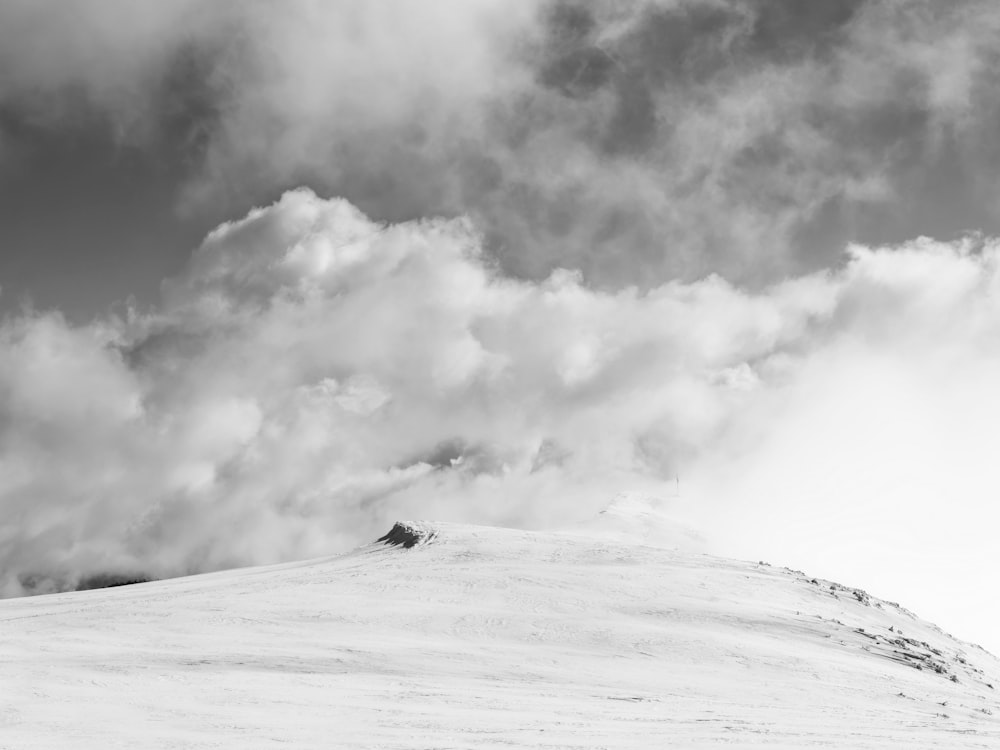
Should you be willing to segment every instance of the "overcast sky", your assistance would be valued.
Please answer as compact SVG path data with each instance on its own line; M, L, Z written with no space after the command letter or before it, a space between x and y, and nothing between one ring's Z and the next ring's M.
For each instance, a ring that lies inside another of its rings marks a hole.
M69 587L92 574L169 575L330 553L373 538L399 515L542 527L586 517L624 489L671 495L682 476L678 511L700 527L710 551L793 565L900 601L962 636L1000 650L994 634L1000 602L986 575L997 567L994 448L1000 441L1000 202L999 11L993 2L748 0L544 2L498 0L0 1L0 580L7 595Z

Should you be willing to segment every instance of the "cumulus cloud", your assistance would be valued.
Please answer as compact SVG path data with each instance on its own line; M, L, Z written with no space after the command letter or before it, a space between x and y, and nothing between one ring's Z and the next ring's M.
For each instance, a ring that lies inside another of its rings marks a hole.
M3 329L4 507L8 510L3 559L9 585L68 585L73 577L107 570L161 575L326 552L362 540L399 514L443 515L488 521L549 522L576 503L594 503L625 476L655 483L671 473L724 416L728 390L714 375L769 350L825 308L802 284L786 284L767 301L748 297L716 278L695 286L669 285L645 296L632 289L612 294L590 291L572 272L558 272L539 284L505 278L483 254L481 239L467 220L426 220L390 226L375 224L344 200L325 201L302 189L213 232L194 255L185 273L167 283L163 308L75 328L54 314L27 314L7 320ZM551 509L535 501L556 492Z
M929 594L976 603L975 572L992 565L989 447L997 441L998 245L993 239L909 240L920 232L949 238L970 227L997 234L997 10L994 3L749 0L515 3L481 0L406 3L387 0L43 3L14 0L0 5L0 159L7 125L64 132L102 126L151 160L183 165L174 197L180 212L247 216L217 227L163 290L162 301L78 325L51 311L13 313L0 323L0 574L5 593L72 588L91 575L162 576L330 553L368 539L402 515L543 527L586 516L621 489L670 493L677 475L690 510L717 552L830 565L829 576L884 583L883 593L919 605ZM963 541L967 556L933 560L927 552Z
M166 282L163 307L74 327L55 313L26 313L6 319L0 329L0 500L4 509L0 563L7 593L72 587L93 574L163 576L326 554L370 539L398 517L427 517L544 528L588 516L622 488L671 495L679 474L688 515L704 529L715 551L757 557L763 550L857 574L858 580L895 581L884 551L895 548L901 566L927 569L927 581L969 574L966 560L929 561L928 550L965 539L972 556L988 555L990 448L1000 435L992 390L1000 372L1000 246L976 236L951 244L922 239L896 248L853 247L841 270L801 276L758 291L747 291L717 277L614 292L593 290L575 272L559 270L540 282L511 279L493 264L473 223L459 218L378 224L347 202L298 190L210 233L181 275Z
M377 220L398 221L430 215L471 216L483 231L489 251L509 274L539 280L560 266L581 269L588 283L610 290L633 284L649 289L675 277L692 281L712 272L758 287L836 262L845 241L898 242L921 233L951 236L969 227L1000 230L993 128L998 109L995 50L1000 14L988 0L965 3L759 0L510 3L497 0L453 0L424 4L391 1L131 2L98 0L68 4L10 2L0 8L0 105L9 116L69 129L88 119L106 120L124 143L158 145L154 158L188 165L176 197L181 211L237 214L300 183L348 199Z

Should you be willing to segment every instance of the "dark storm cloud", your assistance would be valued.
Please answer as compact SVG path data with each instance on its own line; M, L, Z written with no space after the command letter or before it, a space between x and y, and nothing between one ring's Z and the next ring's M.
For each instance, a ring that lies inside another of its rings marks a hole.
M884 8L860 2L671 2L634 4L561 2L546 5L536 43L525 57L540 89L522 97L510 118L498 118L501 143L505 128L518 133L517 154L539 151L533 162L546 165L508 192L492 191L486 202L470 200L501 248L509 268L534 276L556 265L580 266L595 284L643 283L666 276L690 277L713 271L750 282L835 262L847 239L903 240L907 235L892 231L890 218L915 203L928 233L956 231L955 214L977 217L976 228L998 223L991 198L968 196L978 209L932 207L929 194L951 193L976 180L949 157L948 138L961 138L967 151L988 154L991 146L965 129L991 120L998 96L984 88L996 23L991 8L982 4L949 11L913 2ZM515 153L498 159L523 172ZM562 181L548 176L560 161L565 171ZM975 86L982 98L962 95ZM972 166L989 180L989 169Z
M9 156L6 206L16 207L5 227L33 226L43 209L85 205L80 222L51 223L67 246L63 296L88 264L106 280L123 264L88 248L70 256L79 238L99 234L123 199L158 180L146 203L177 201L183 214L201 227L301 182L350 199L377 220L402 221L429 215L470 215L503 270L518 277L543 278L555 267L580 268L589 284L607 289L715 274L749 285L840 262L843 243L856 238L890 243L920 233L949 235L996 226L998 149L993 126L1000 114L996 60L997 14L991 4L736 1L558 2L518 6L483 0L422 8L384 3L128 3L107 1L75 4L69 16L51 4L16 2L0 7L0 88L10 141L38 144L81 183L65 195L32 175L33 160L22 173ZM47 139L80 140L86 152L127 154L138 188L117 187L77 152L50 149ZM21 231L5 247L5 274L17 278L32 251ZM157 274L144 288L179 268L143 261ZM124 233L106 238L138 258ZM180 240L160 218L154 236ZM149 217L129 203L122 215ZM138 234L152 222L146 217L132 228Z
M748 49L764 57L778 61L792 59L803 56L828 54L845 39L845 29L871 0L832 0L820 3L799 2L795 0L747 0L743 5L748 8L752 16L751 28L746 41Z
M580 268L590 282L607 287L716 273L751 284L836 262L845 239L903 240L908 235L895 217L911 216L924 232L955 233L969 220L984 230L997 226L997 151L992 126L1000 107L996 75L997 10L990 2L963 3L760 0L504 3L495 0L415 6L388 2L128 3L105 1L74 4L69 16L52 5L16 2L0 8L0 97L21 116L71 130L82 109L108 122L122 142L154 144L153 158L185 167L175 175L180 210L190 219L215 220L301 183L347 198L378 219L397 221L429 215L470 215L486 235L492 252L509 273L539 279L558 266ZM940 197L961 192L960 207Z

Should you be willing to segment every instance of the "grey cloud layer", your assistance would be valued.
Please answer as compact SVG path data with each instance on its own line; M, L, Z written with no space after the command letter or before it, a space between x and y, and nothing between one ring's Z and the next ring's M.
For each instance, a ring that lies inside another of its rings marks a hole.
M998 112L995 54L999 16L992 2L938 3L919 0L805 3L777 0L501 3L494 0L425 3L375 2L134 3L105 0L69 6L14 1L0 8L0 96L9 110L63 128L83 108L110 122L127 142L158 143L167 157L190 160L189 179L178 199L185 210L241 210L298 183L347 198L378 219L396 221L430 215L469 215L486 234L489 251L508 273L538 279L557 267L580 268L590 283L609 288L720 273L731 280L756 284L837 262L845 240L898 241L919 233L950 235L968 228L996 229L997 153L992 132Z

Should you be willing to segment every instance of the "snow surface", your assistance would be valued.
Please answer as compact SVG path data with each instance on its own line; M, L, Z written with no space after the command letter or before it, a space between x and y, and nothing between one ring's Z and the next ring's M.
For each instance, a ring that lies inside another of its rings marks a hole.
M0 748L463 748L496 747L580 748L667 747L1000 748L1000 661L977 647L961 643L895 605L796 571L651 546L648 541L688 537L687 532L643 529L665 521L661 510L628 501L604 514L612 530L581 527L569 532L536 532L436 523L397 524L383 539L344 556L115 588L0 601Z

